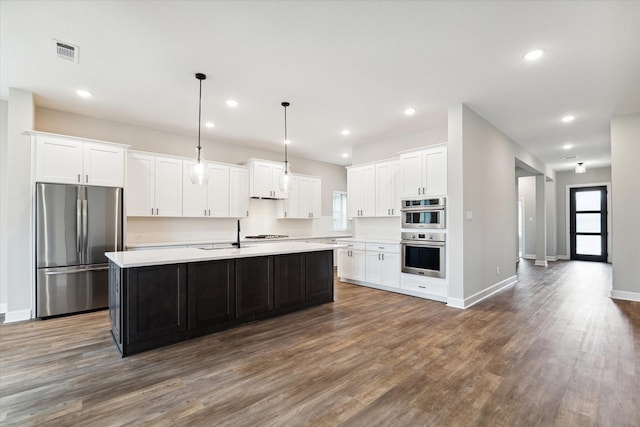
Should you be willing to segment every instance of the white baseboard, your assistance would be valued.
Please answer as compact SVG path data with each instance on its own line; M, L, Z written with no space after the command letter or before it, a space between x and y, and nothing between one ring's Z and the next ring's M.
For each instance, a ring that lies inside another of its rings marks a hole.
M5 313L7 312L8 308L6 303L0 303L0 314Z
M545 260L536 260L534 264L535 266L546 267L548 266L547 261Z
M558 255L555 257L559 260L570 260L570 256L568 255Z
M527 259L535 260L536 259L536 255L534 254L524 254L522 257L522 258Z
M546 257L547 261L550 261L554 262L558 260L558 257L556 256L548 256Z
M518 280L516 275L513 275L469 297L464 299L447 297L447 305L455 308L466 309L479 302L515 284Z
M8 311L5 314L5 318L4 323L10 323L28 320L32 319L31 318L31 310L29 309L22 310Z
M610 297L614 299L625 300L629 301L640 302L640 292L631 292L625 291L611 290L610 293Z

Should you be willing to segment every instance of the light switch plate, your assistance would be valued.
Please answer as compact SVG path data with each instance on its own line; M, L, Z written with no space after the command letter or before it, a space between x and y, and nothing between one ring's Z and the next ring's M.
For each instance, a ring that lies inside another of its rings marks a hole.
M465 216L465 217L467 221L471 221L473 218L473 212L471 211L466 211Z

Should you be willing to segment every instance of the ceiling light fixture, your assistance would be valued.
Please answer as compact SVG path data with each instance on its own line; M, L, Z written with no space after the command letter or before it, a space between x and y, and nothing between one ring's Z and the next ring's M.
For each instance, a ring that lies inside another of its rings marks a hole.
M215 127L215 123L210 121L206 121L208 122L205 122L205 126L209 128L213 128Z
M404 109L404 114L408 116L412 116L416 113L416 109L412 107L411 107Z
M284 164L284 168L280 176L279 185L281 191L286 192L290 192L291 179L291 175L289 169L288 156L287 147L290 142L287 137L287 108L291 104L288 102L282 102L281 104L284 109L284 145L285 149L284 151L285 157Z
M76 92L78 96L82 97L83 98L90 98L92 97L92 93L86 90L77 90Z
M564 123L569 123L575 120L575 116L573 115L566 115L560 120Z
M565 150L569 150L574 146L571 144L566 144L561 147Z
M238 105L238 101L237 101L233 99L229 99L226 101L226 105L231 108L236 108Z
M344 158L348 158L349 156L349 154L347 153L343 153L342 156Z
M201 155L201 143L200 139L201 135L201 120L202 98L202 80L206 79L206 75L201 73L196 73L195 76L199 81L200 90L199 91L199 102L198 125L198 144L196 149L197 153L195 163L192 164L190 172L190 176L192 183L200 185L208 184L209 179L209 171L207 166L204 161L203 157Z
M345 129L341 131L341 134L344 136L348 136L350 133L351 132L347 129Z
M532 62L537 60L541 58L544 54L544 50L540 49L536 49L531 51L524 55L524 59L527 61Z
M579 162L575 168L575 173L578 174L582 174L586 172L586 168L583 164L583 162Z

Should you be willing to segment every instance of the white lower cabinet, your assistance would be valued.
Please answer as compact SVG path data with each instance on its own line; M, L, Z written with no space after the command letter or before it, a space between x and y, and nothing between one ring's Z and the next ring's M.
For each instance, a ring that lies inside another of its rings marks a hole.
M399 245L388 244L366 243L366 262L365 281L369 283L397 288L400 288L400 262Z
M346 248L342 248L339 250L338 263L338 277L342 279L361 281L365 281L365 257L364 244L355 243Z
M406 291L410 294L439 301L446 302L448 295L448 285L446 279L433 278L403 273L401 276L401 289Z

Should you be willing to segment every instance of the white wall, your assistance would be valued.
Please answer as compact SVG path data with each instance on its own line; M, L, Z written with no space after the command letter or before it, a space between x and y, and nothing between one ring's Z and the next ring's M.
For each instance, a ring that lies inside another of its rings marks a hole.
M613 219L612 242L613 252L612 257L613 276L612 297L640 301L640 264L638 260L638 251L640 247L640 228L639 224L640 212L640 169L637 164L640 157L640 113L613 118L611 122L611 150L612 164L611 168L612 190L612 211Z
M8 202L7 197L7 161L8 139L8 102L0 99L0 237L0 275L0 313L5 313L7 310L7 246L8 239L4 236L7 236L7 208Z
M573 170L556 172L555 190L556 194L555 198L557 218L557 252L558 256L568 259L570 255L570 250L567 246L566 240L569 232L569 227L566 221L566 217L568 208L566 196L568 187L574 185L602 184L611 182L611 167L593 168L587 167L586 173L582 174L576 174ZM613 216L613 206L608 206L609 214Z
M414 132L370 142L354 146L352 150L352 164L364 163L397 157L399 156L399 152L421 147L447 142L448 134L447 122L445 120L442 124L415 132Z
M547 181L545 190L546 204L546 220L547 258L553 260L557 260L557 225L556 202L556 197L555 182L551 181Z
M7 312L5 318L6 322L28 319L31 315L32 297L32 275L31 226L32 222L31 199L32 194L30 169L31 159L30 137L22 134L27 130L34 128L34 102L32 93L10 88L8 104L7 149L6 174L10 178L5 195L7 203L6 233L3 237L11 250L7 252L6 264L7 278Z
M518 187L519 197L524 198L524 243L525 243L523 255L528 258L535 258L536 252L536 197L535 176L529 176L527 177L520 177L518 180Z

